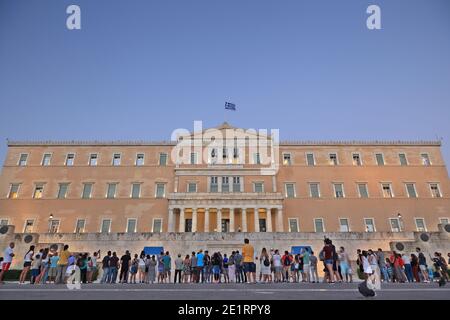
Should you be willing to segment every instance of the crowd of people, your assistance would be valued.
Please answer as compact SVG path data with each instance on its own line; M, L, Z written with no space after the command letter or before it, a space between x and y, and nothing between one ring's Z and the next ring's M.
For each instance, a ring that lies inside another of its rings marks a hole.
M354 273L349 255L344 247L336 248L330 239L324 239L324 245L317 257L312 250L305 247L297 255L287 251L281 252L277 249L263 249L256 256L254 248L246 238L243 247L239 250L232 251L229 256L225 253L199 250L183 256L179 254L173 259L168 251L155 255L142 253L132 255L128 250L119 258L118 253L109 251L102 257L100 250L91 255L87 253L71 253L68 244L59 252L45 248L35 252L35 246L31 246L23 258L23 268L19 277L19 283L43 284L50 283L60 284L65 283L92 283L95 276L100 283L228 283L256 283L307 282L312 283L325 282L329 283L344 282L353 282ZM393 252L387 253L379 249L375 251L358 249L355 256L360 275L373 285L374 290L379 290L382 282L430 282L436 279L448 280L448 265L450 261L450 252L448 261L437 251L429 261L420 248L416 248L416 252L410 254ZM2 282L4 274L8 271L15 256L14 251L15 245L12 241L4 251L1 264L0 283ZM319 267L324 272L321 280L318 275ZM30 272L30 281L26 280ZM174 271L172 276L172 266Z

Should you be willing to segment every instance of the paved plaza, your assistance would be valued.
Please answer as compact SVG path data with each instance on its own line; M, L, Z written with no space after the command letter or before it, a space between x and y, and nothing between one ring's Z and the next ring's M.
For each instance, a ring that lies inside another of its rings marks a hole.
M275 284L155 284L151 285L143 284L94 284L82 285L81 289L70 290L64 285L20 285L16 283L7 283L0 286L0 300L31 299L35 300L44 299L69 299L73 300L84 299L153 300L163 299L178 300L316 300L367 300L358 293L357 283L347 284L297 284L293 283ZM421 299L436 300L450 300L450 285L439 288L437 283L430 284L420 283L406 284L383 284L382 289L373 300L390 300L394 299L407 300Z

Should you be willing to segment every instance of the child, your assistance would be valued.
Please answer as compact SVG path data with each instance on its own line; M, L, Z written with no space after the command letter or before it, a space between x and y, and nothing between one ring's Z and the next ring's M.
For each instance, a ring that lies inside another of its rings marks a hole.
M35 283L36 277L38 277L40 273L41 270L40 270L42 262L41 255L39 254L37 254L35 258L32 262L31 271L31 278L30 283L33 284Z

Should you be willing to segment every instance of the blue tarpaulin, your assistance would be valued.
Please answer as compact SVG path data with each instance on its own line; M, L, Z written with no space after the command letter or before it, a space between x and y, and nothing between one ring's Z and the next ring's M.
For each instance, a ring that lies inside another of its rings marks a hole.
M144 253L147 255L158 255L162 252L164 252L164 248L162 247L144 247Z
M303 249L305 248L310 253L312 252L312 248L309 246L292 246L291 249L291 254L300 254L302 250Z

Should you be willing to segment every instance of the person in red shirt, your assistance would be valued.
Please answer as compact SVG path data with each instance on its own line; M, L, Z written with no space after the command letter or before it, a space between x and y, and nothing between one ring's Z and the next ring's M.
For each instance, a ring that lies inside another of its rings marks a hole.
M285 282L289 282L290 276L290 266L292 262L292 257L290 256L288 251L285 251L285 254L283 255L281 260L283 268L283 281Z

